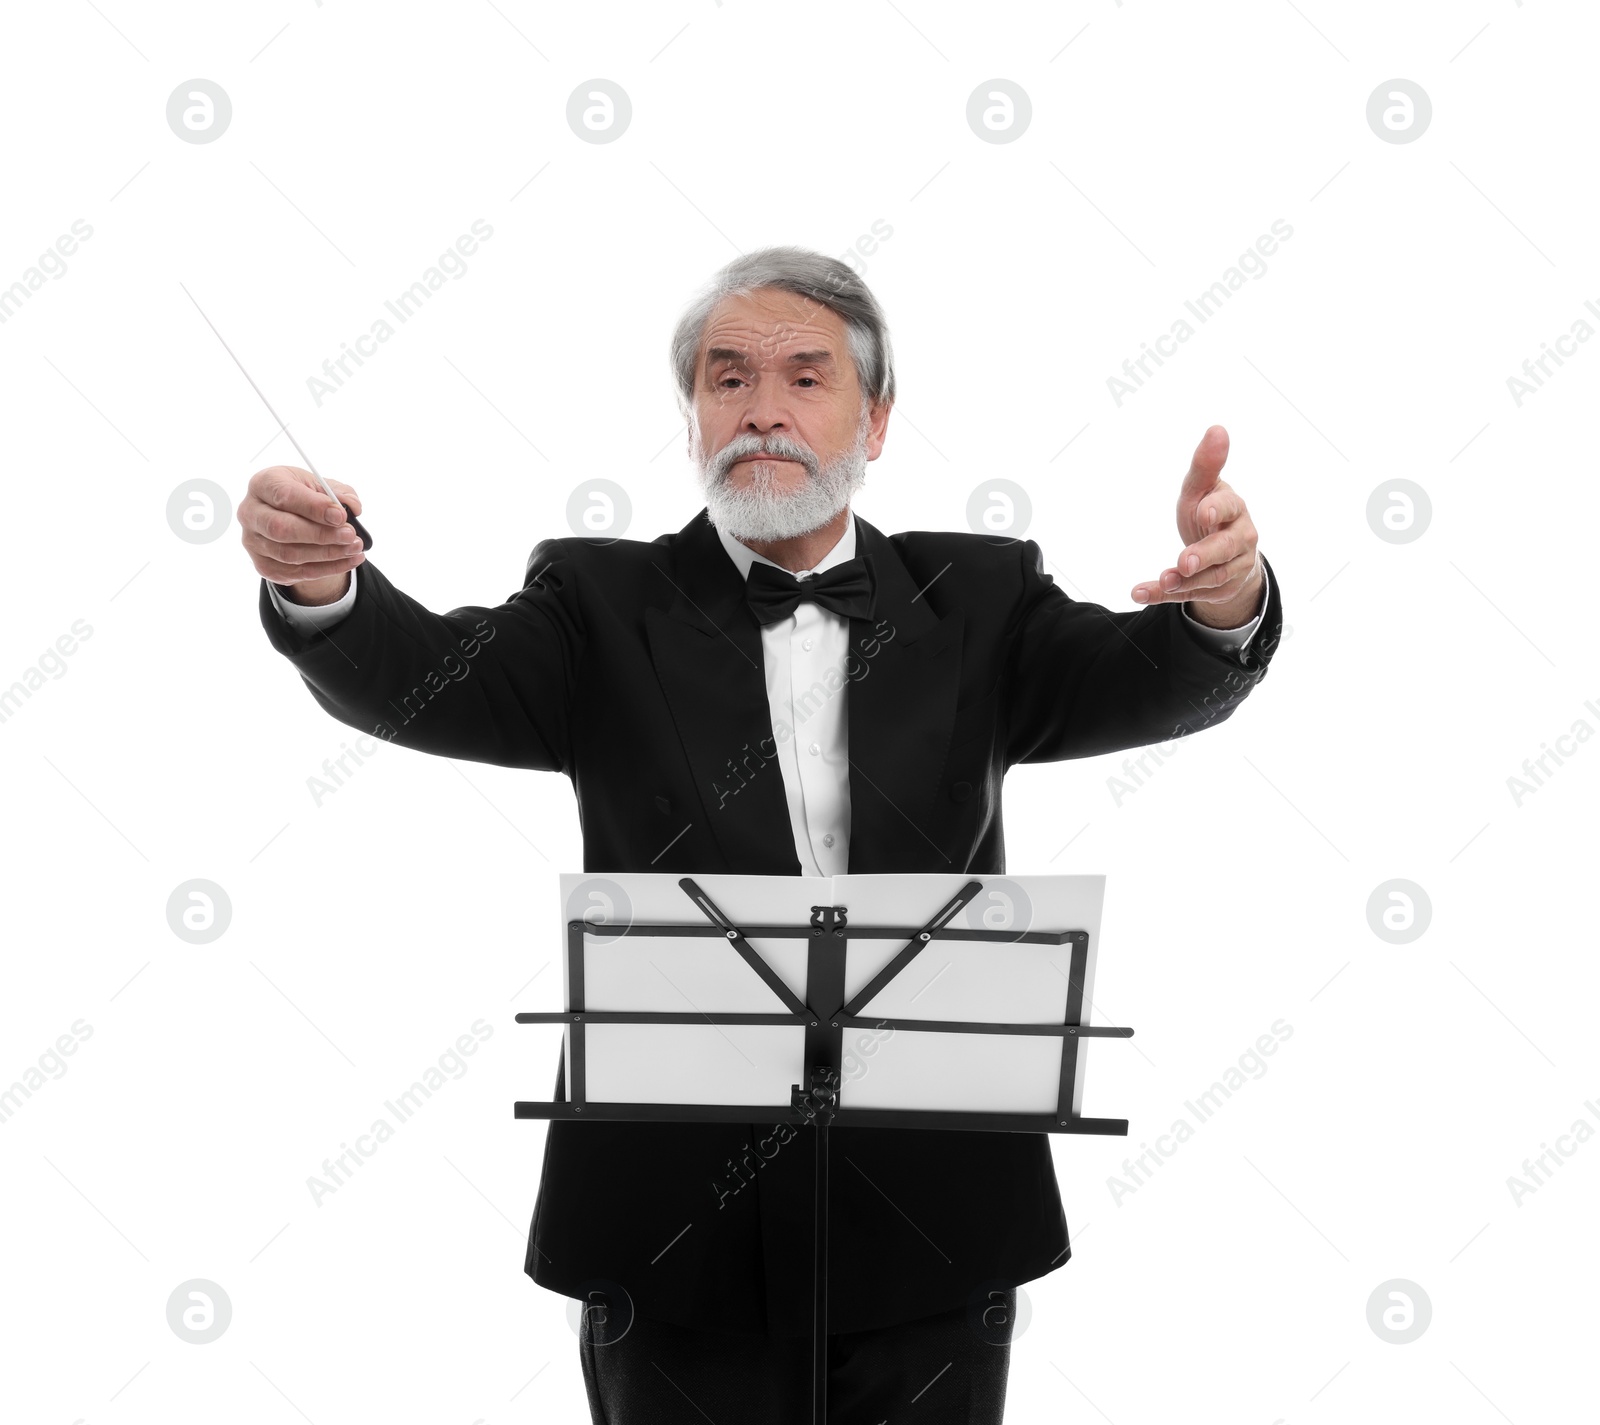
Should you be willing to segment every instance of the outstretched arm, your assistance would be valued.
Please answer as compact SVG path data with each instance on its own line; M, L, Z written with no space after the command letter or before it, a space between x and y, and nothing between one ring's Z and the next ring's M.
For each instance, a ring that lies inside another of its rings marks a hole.
M539 770L567 770L570 757L570 713L574 674L584 632L572 580L542 578L562 561L559 542L541 546L530 565L523 590L496 607L471 606L437 614L394 587L375 565L363 559L358 541L351 552L331 553L335 541L318 537L318 520L329 503L325 494L304 485L310 474L280 466L256 475L240 511L244 542L262 579L259 611L269 641L295 665L319 705L345 724L395 743L439 755ZM296 602L311 593L305 612L345 599L349 609L327 627L313 627L280 611L279 598ZM340 495L361 510L353 490L335 485Z
M1021 549L1023 592L1009 675L1008 762L1036 762L1094 755L1181 737L1224 721L1262 678L1281 637L1282 607L1276 578L1257 548L1257 533L1241 498L1219 478L1228 447L1226 431L1214 425L1202 438L1180 492L1177 525L1186 543L1175 566L1132 592L1149 606L1134 613L1115 613L1097 604L1070 599L1045 573L1039 547L1029 540Z

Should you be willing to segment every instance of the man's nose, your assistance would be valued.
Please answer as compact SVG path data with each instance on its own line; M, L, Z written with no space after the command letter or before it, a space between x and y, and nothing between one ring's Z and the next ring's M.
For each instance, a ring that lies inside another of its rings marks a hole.
M775 432L789 434L788 413L781 401L771 391L759 389L750 393L740 426L741 431L764 436Z
M774 434L787 434L787 428L781 416L765 416L751 412L746 416L741 428L742 433L753 435L764 438Z

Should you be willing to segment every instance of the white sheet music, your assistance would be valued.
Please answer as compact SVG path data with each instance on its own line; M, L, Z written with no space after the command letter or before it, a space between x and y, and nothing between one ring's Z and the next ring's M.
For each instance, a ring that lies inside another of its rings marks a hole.
M1090 1023L1105 880L1103 876L848 875L832 878L706 875L693 878L735 926L806 925L817 904L846 907L845 999L854 998L907 942L906 933L930 921L968 882L978 880L984 889L948 923L950 929L1085 931L1089 936L1082 1023ZM783 1001L725 938L607 934L607 926L709 924L673 873L563 874L557 944L562 947L564 1004L572 1006L565 951L569 918L589 920L583 955L584 1009L705 1013L785 1013ZM1058 1107L1061 1037L920 1031L903 1024L895 1030L845 1029L841 1107L1049 1113ZM586 1030L586 1095L591 1101L750 1104L786 1111L791 1084L805 1084L804 1030L798 1026L590 1025ZM860 1010L862 1015L904 1020L1061 1024L1066 1016L1072 945L952 941L935 936L927 948ZM780 939L751 932L749 945L795 995L804 1001L811 937ZM1072 1112L1080 1113L1088 1042L1075 1039L1065 1050L1078 1056Z

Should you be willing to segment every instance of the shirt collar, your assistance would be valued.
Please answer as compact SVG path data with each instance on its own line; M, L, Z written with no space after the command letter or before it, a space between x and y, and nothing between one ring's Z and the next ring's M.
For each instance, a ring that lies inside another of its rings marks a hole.
M852 511L847 506L847 518L845 530L835 545L812 570L794 571L797 577L803 579L811 575L819 574L854 557L856 552L856 533ZM753 550L719 528L717 534L725 550L737 569L741 579L747 579L752 565L759 562L781 568L776 562Z

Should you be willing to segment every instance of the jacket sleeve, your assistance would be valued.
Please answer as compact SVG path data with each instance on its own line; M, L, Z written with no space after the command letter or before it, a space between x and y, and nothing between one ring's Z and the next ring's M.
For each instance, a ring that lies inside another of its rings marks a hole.
M440 615L394 587L371 561L362 564L352 611L326 632L297 633L273 607L264 579L260 594L260 616L271 644L293 664L317 702L342 723L390 742L442 756L537 770L569 770L571 706L584 635L578 592L563 540L541 543L529 560L524 588L496 607L466 606Z
M1041 552L1033 540L1020 547L1022 589L1008 666L1007 765L1091 756L1178 738L1225 721L1264 676L1282 635L1282 610L1277 573L1267 564L1269 592L1260 627L1247 647L1237 652L1218 652L1190 629L1178 604L1169 602L1122 614L1065 595L1044 570Z

